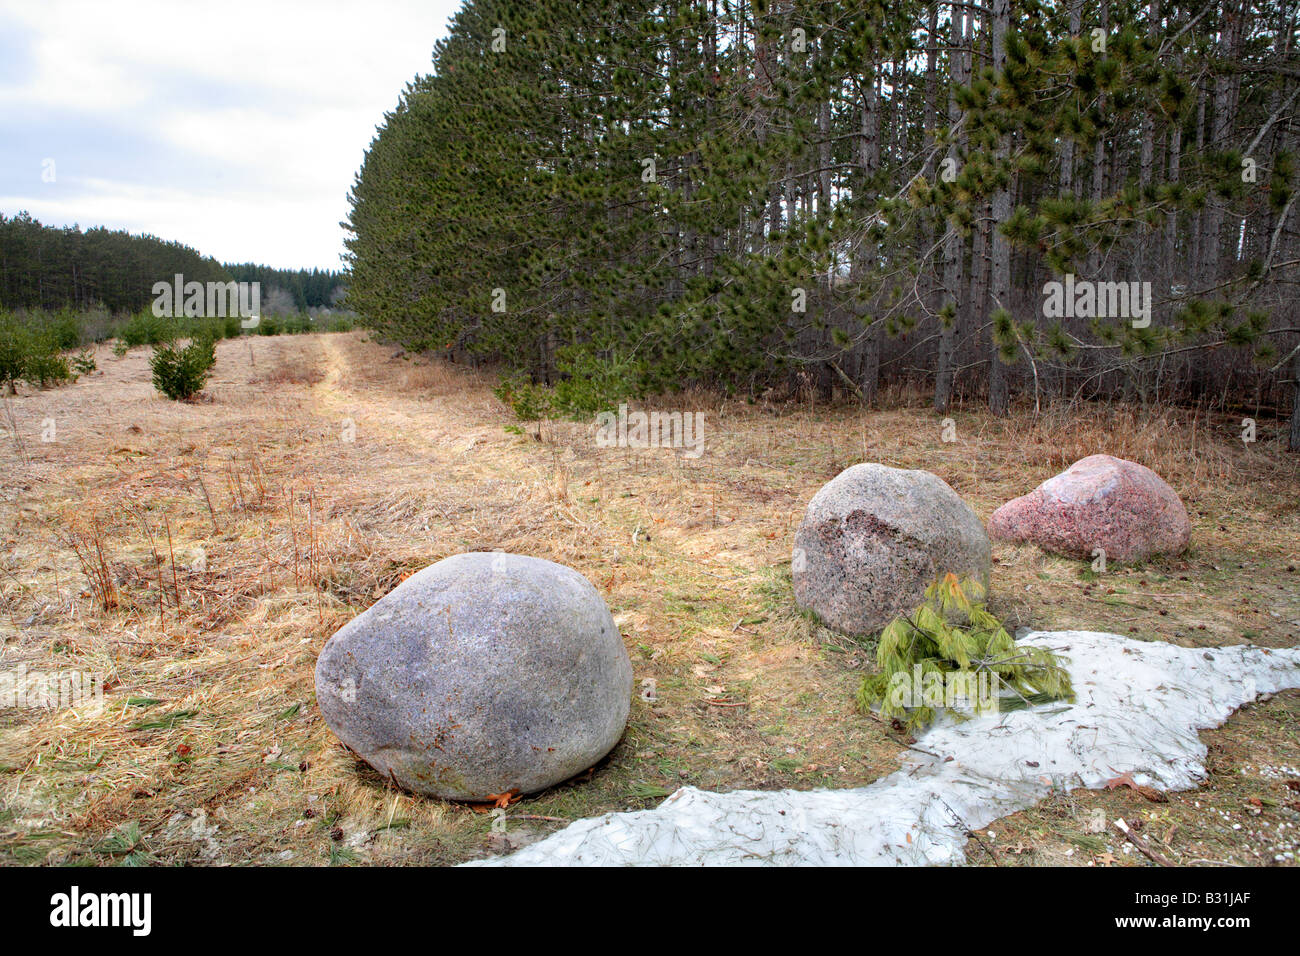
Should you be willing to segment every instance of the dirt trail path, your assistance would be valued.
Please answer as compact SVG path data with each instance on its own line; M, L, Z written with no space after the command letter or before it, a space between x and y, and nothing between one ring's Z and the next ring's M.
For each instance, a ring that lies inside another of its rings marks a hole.
M6 659L49 671L74 666L105 677L107 708L13 714L0 758L19 831L86 833L85 840L21 840L16 852L84 859L92 842L122 826L142 827L152 859L276 860L322 829L307 800L329 805L345 836L313 845L329 859L460 859L483 851L490 836L477 814L393 793L340 748L313 708L312 674L318 649L333 631L417 569L461 551L502 549L558 560L586 574L606 596L633 655L638 688L658 688L637 699L625 742L589 783L557 789L530 804L535 815L574 818L609 808L652 805L684 781L708 787L818 785L834 773L859 782L885 769L897 744L881 739L845 706L857 677L809 648L801 618L767 614L795 501L793 488L761 493L771 510L739 508L747 481L722 462L706 469L671 452L598 454L584 425L553 425L540 440L517 429L485 383L437 364L416 363L355 335L250 338L220 343L216 372L198 405L169 403L152 392L145 349L119 358L99 349L100 372L67 389L23 395L12 404L19 435L32 436L49 416L58 422L58 441L2 447L7 477L0 502ZM375 818L399 812L413 820L408 840L377 834ZM809 755L844 743L854 755L841 768ZM193 841L196 813L225 835Z
M499 439L502 434L500 425L486 423L477 416L489 411L485 388L434 401L409 395L412 379L417 387L424 378L400 361L391 358L381 367L362 367L376 356L356 349L356 342L341 343L338 337L323 337L325 378L311 390L315 414L340 421L340 430L347 421L375 440L371 447L378 454L405 446L431 454L435 465L462 470L469 466L465 453L486 439ZM514 443L498 440L498 455L483 463L490 472L528 469L527 461L516 450L507 450ZM389 387L395 384L401 392Z

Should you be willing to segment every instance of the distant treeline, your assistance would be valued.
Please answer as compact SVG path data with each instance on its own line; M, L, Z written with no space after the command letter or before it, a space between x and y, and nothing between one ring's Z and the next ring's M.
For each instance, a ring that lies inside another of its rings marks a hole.
M310 308L327 307L336 305L346 285L344 273L327 270L290 270L276 269L251 263L227 264L225 267L237 282L260 282L264 292L272 288L282 288L290 294L298 311L305 311Z
M231 281L232 277L220 263L180 243L99 227L83 231L76 227L47 227L23 211L11 219L0 214L0 308L57 310L67 308L87 310L99 305L113 312L134 312L151 304L153 284L179 273L196 282Z
M24 211L9 219L0 213L0 309L48 310L104 308L113 313L134 313L152 305L154 284L182 273L187 281L260 281L263 298L285 299L282 305L301 311L337 304L346 283L342 273L325 270L282 270L251 264L222 264L183 244L106 228L53 227L44 225Z

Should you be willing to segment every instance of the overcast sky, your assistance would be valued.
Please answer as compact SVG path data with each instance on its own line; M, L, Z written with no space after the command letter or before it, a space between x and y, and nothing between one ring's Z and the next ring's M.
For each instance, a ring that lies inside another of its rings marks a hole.
M457 0L213 0L0 0L0 213L10 216L24 209L46 224L118 227L183 242L226 263L253 261L277 267L339 268L348 192L376 127L412 77L430 71L432 47L461 3Z

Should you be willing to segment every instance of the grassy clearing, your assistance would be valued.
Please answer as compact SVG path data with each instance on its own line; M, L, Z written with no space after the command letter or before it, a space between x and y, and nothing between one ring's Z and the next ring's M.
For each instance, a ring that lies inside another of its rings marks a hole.
M828 632L791 607L789 542L809 496L844 467L864 459L937 472L983 516L1084 455L1102 451L1148 463L1182 494L1193 520L1193 548L1181 557L1093 574L1086 564L998 545L990 607L1013 625L1099 628L1195 646L1236 642L1294 647L1300 637L1300 465L1265 427L1256 445L1243 445L1237 422L1179 410L1095 409L995 420L975 411L956 411L957 442L943 442L940 418L918 403L877 412L796 404L750 406L699 394L673 398L671 407L706 411L706 453L690 460L668 450L597 449L587 426L556 421L517 431L486 380L349 335L249 336L219 343L215 374L197 405L172 404L153 392L145 352L95 351L100 374L66 388L8 399L0 443L0 614L5 668L103 673L103 705L0 712L0 862L61 864L222 863L352 864L454 862L509 848L595 812L652 806L682 783L711 789L856 786L893 771L907 735L853 711L853 696L875 647ZM635 701L625 740L590 776L513 805L507 835L492 834L486 813L394 791L340 747L315 710L312 677L317 652L332 632L416 570L452 553L500 548L573 565L606 595L632 657L637 687L656 690ZM1297 764L1297 694L1284 694L1243 712L1211 734L1211 784L1155 807L1129 791L1066 795L998 823L968 850L975 863L1147 862L1108 835L1085 832L1095 806L1135 818L1152 809L1178 825L1162 850L1176 861L1256 862L1300 822L1285 768ZM1246 823L1275 842L1226 828L1222 814L1255 812ZM47 419L57 424L57 441L39 440Z

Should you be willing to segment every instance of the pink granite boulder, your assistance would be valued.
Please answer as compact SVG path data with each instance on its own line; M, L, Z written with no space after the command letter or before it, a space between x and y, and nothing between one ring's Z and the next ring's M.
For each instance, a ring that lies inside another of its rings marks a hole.
M1078 461L1025 496L1014 499L996 510L988 523L992 539L1033 543L1047 551L1085 559L1101 548L1108 559L1131 563L1154 554L1178 554L1188 546L1191 526L1183 504L1172 488L1151 470L1134 462L1105 455L1093 455Z

